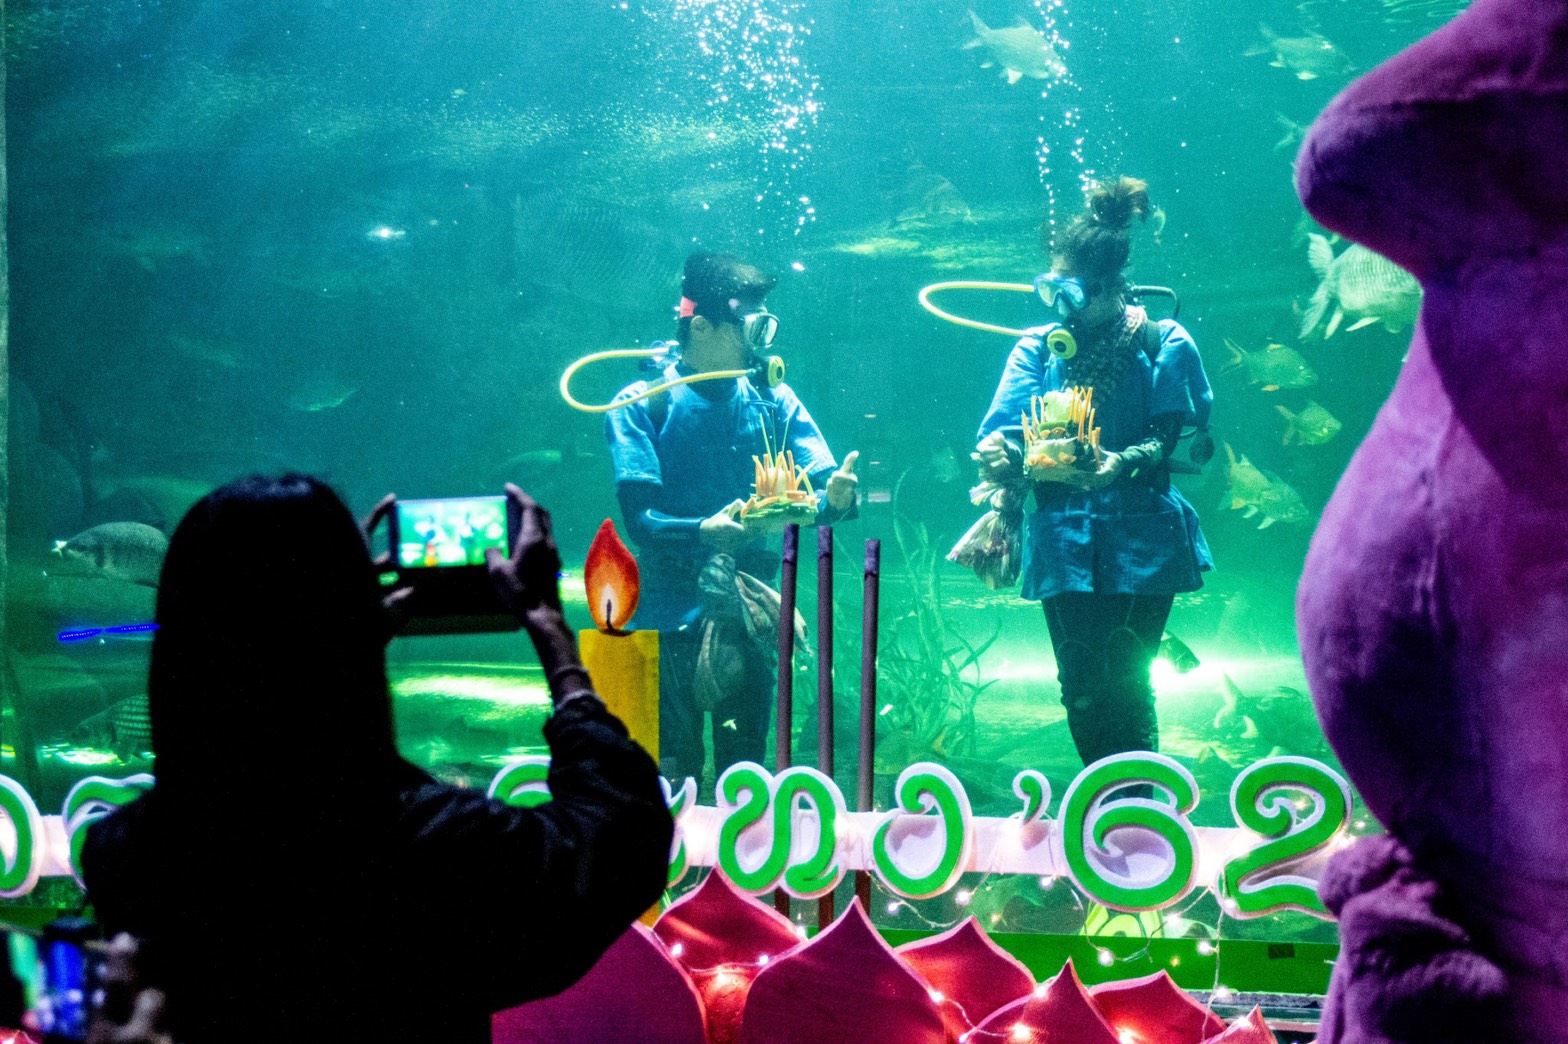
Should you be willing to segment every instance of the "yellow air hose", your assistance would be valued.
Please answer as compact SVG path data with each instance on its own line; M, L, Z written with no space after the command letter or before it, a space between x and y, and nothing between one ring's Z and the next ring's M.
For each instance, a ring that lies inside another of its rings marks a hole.
M948 322L975 329L1017 337L1025 336L1028 331L981 322L948 313L931 302L930 295L937 292L951 290L981 290L1036 293L1036 288L1033 284L987 281L965 281L936 282L921 289L918 296L920 304L930 313ZM1060 358L1070 358L1076 353L1077 347L1071 333L1064 328L1059 327L1046 338L1047 349Z
M574 409L589 413L605 413L631 404L681 385L716 379L733 379L752 375L753 370L722 370L693 374L673 379L653 382L644 391L622 400L600 405L582 404L570 394L569 385L571 379L578 370L590 363L603 360L630 358L647 358L668 351L663 347L643 349L620 349L597 352L578 359L565 370L560 382L560 393L564 401ZM776 387L784 378L784 364L778 356L766 358L766 375L769 387Z

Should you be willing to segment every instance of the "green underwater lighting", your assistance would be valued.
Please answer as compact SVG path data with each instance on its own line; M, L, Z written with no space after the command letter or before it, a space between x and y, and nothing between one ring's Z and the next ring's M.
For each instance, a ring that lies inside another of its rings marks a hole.
M430 697L480 700L493 704L517 706L548 706L550 702L548 688L542 679L534 680L511 675L503 676L475 674L440 673L414 676L397 679L392 686L394 694L399 697Z

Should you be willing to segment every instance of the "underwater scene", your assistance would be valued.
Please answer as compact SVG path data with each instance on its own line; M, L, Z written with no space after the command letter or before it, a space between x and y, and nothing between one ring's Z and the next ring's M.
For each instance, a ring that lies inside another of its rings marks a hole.
M583 356L673 338L684 258L697 249L737 254L779 280L768 299L788 380L839 460L858 450L859 516L836 524L836 780L854 795L863 541L883 541L875 771L878 809L907 765L936 760L960 778L979 816L1015 813L1014 775L1037 768L1060 796L1083 765L1068 728L1042 607L947 558L983 511L972 502L977 434L1015 338L947 320L920 305L920 290L945 281L1028 285L1051 265L1048 243L1102 177L1144 179L1155 210L1133 230L1129 281L1175 290L1143 304L1191 332L1214 392L1211 460L1179 443L1172 482L1195 508L1216 563L1196 592L1177 594L1153 669L1159 748L1199 781L1196 826L1231 826L1230 784L1249 763L1279 753L1333 762L1308 697L1294 630L1293 593L1316 518L1398 374L1420 300L1415 280L1383 259L1316 226L1295 198L1292 163L1307 124L1348 81L1457 14L1462 0L925 0L483 0L376 4L346 0L13 0L5 5L10 331L5 669L0 765L50 812L81 777L153 771L145 685L161 555L181 514L214 487L248 472L307 471L327 479L360 514L391 490L404 499L489 495L514 481L552 511L572 620L590 629L582 563L603 519L621 521L602 416L567 405L561 374ZM399 637L388 649L401 750L438 777L482 787L512 758L542 752L548 692L524 637L507 633ZM1205 890L1162 917L1117 916L1032 877L971 877L957 893L871 906L879 926L945 927L974 912L994 931L1334 942L1334 925L1299 912L1236 921ZM1047 321L1038 295L954 287L929 297L947 315L1016 330ZM644 373L624 358L584 366L570 387L582 404L605 404ZM795 757L816 764L816 659L797 653ZM815 537L802 536L799 607L816 645ZM283 750L261 770L310 771ZM716 773L710 758L698 790L711 804ZM1357 802L1352 830L1378 829Z

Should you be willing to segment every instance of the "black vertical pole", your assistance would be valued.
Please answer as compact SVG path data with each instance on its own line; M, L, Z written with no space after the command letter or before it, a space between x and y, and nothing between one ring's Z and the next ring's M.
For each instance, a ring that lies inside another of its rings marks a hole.
M857 784L857 812L870 812L873 806L874 758L876 723L876 669L879 614L880 540L868 539L865 544L865 559L862 640L861 688ZM856 894L869 916L871 899L870 876L867 871L858 871L856 877Z
M782 772L792 764L792 750L794 621L796 611L799 529L798 524L790 524L784 529L780 589L781 599L779 621L775 773ZM775 907L787 917L790 913L789 895L781 889L775 893Z
M823 526L818 528L818 592L817 599L818 688L817 697L818 723L818 751L819 769L831 779L834 775L833 589L833 534L831 526ZM818 900L818 929L831 923L835 915L834 895L830 892Z

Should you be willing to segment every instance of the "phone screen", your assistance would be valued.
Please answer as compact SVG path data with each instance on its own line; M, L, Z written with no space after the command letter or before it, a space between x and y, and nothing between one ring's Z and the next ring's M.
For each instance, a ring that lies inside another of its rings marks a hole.
M506 500L504 496L478 496L473 497L400 501L397 505L398 565L402 569L484 565L486 549L494 547L508 554Z

